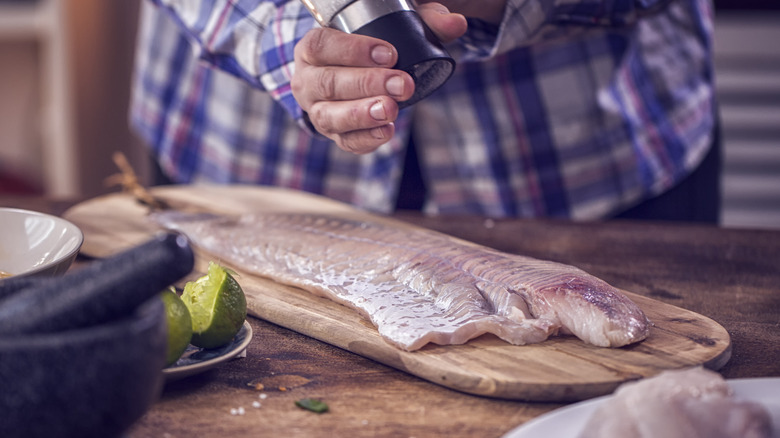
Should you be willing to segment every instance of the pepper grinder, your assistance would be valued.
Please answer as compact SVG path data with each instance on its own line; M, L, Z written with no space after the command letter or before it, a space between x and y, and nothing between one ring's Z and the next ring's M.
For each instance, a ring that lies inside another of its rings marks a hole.
M400 109L418 102L432 93L447 81L454 71L455 63L438 39L423 21L409 0L300 0L320 25L340 30L344 32L370 36L384 40L392 44L398 52L398 61L393 68L403 70L411 75L415 83L415 92L411 98L398 104Z

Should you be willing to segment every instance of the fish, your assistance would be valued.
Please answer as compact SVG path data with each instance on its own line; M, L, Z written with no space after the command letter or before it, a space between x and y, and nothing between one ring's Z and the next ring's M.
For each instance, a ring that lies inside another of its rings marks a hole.
M578 438L621 438L625 437L644 438L771 438L772 432L771 415L763 404L737 397L728 382L718 373L699 367L664 371L652 377L625 383L618 388L613 395L600 404L586 420Z
M427 229L396 225L385 221L357 219L331 214L269 212L248 213L235 216L167 210L151 213L149 219L164 228L184 233L196 247L243 271L302 289L353 309L372 322L383 339L402 350L415 351L429 344L457 346L488 332L513 345L540 343L555 335L573 335L589 344L602 347L619 347L638 342L648 337L651 323L639 307L616 288L574 266L503 252Z

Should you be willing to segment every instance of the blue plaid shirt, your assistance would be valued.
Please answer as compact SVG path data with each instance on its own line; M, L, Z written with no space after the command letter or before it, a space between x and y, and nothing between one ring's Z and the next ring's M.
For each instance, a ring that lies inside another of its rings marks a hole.
M409 136L414 136L428 193L425 209L429 213L588 219L605 217L670 188L697 166L710 147L716 121L711 53L713 12L710 0L509 0L500 27L471 20L468 33L447 47L458 63L454 76L430 98L402 111L396 124L396 136L373 153L359 156L344 152L327 139L308 130L290 88L294 45L316 24L298 0L202 0L178 1L156 0L143 7L131 109L131 125L151 147L165 172L177 183L248 183L288 187L321 194L373 211L388 212L394 208Z

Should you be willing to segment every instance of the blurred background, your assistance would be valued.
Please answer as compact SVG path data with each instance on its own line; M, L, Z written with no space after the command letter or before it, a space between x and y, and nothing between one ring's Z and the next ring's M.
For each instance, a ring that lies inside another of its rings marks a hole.
M41 194L56 198L90 197L116 190L105 185L104 179L118 171L110 156L117 151L124 152L144 183L149 178L148 159L139 141L129 130L127 116L139 0L0 0L0 195ZM731 227L780 228L780 0L716 0L715 62L723 128L724 149L723 204L722 225Z

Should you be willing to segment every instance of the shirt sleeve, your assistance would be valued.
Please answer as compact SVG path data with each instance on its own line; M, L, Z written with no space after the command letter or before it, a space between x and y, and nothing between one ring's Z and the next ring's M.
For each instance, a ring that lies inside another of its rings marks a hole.
M463 60L471 61L483 59L501 54L513 49L552 40L570 37L594 28L624 28L635 24L640 17L658 11L672 0L507 0L504 16L500 25L491 25L474 20L469 20L469 31L458 42Z
M173 18L192 43L197 57L202 61L244 80L252 86L267 92L277 101L305 128L302 110L293 97L290 84L294 68L294 46L312 27L319 26L299 1L279 0L188 1L174 0L150 0Z

